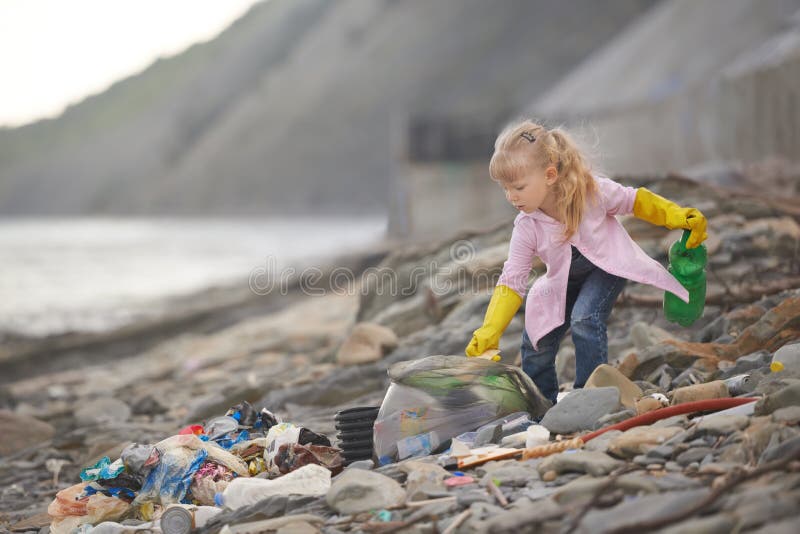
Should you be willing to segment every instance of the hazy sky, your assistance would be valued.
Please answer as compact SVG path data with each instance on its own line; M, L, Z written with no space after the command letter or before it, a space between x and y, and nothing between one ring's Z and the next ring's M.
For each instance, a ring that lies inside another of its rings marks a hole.
M161 55L173 55L194 43L214 37L258 0L0 0L0 125L12 126L59 114L68 104L76 102L90 94L101 92L116 80L141 70Z

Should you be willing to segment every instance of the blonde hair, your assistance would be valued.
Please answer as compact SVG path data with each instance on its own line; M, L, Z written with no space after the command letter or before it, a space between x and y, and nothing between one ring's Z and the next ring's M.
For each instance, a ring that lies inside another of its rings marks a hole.
M565 221L565 230L563 236L564 243L576 232L584 212L586 201L591 198L595 202L599 196L597 185L592 175L591 166L570 134L561 128L548 129L529 119L518 119L508 124L497 137L489 167L490 177L496 181L511 182L527 173L531 168L546 169L550 164L556 167L558 178L552 187L555 197L558 219Z

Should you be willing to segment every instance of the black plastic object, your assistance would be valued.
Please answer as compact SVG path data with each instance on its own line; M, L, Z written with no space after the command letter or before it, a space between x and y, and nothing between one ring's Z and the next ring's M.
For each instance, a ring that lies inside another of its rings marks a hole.
M371 459L373 451L373 424L379 412L379 407L357 407L338 412L335 417L335 426L338 431L339 446L342 450L345 465L361 460Z

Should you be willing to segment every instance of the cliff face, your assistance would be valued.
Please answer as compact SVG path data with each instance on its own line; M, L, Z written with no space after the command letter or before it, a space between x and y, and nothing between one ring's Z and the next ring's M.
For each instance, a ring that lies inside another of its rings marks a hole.
M656 0L617 0L599 5L589 0L576 2L449 0L439 2L350 0L273 0L257 5L214 41L197 45L177 56L157 61L151 67L68 109L61 117L10 130L0 130L0 214L136 213L141 214L346 212L356 208L384 212L392 173L393 141L404 116L449 114L499 116L524 107Z

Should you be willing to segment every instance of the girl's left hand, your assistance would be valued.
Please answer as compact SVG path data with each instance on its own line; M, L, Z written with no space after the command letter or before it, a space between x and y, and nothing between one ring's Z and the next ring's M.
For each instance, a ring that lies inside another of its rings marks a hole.
M707 239L707 220L700 211L695 208L686 208L685 223L684 229L689 229L691 232L689 237L686 242L686 248L691 249L700 245L703 241Z

